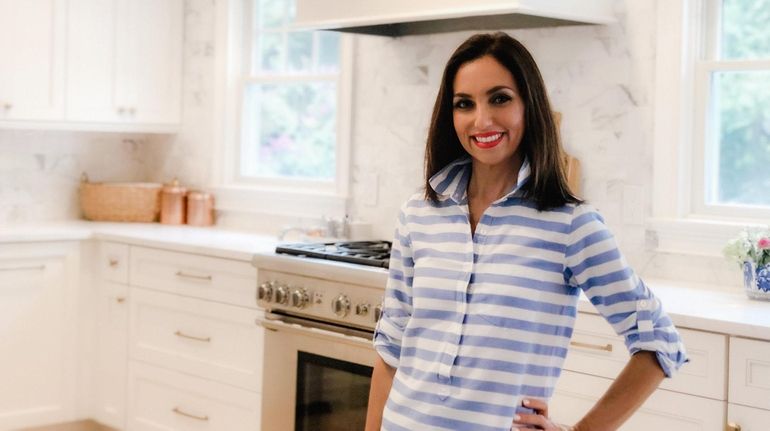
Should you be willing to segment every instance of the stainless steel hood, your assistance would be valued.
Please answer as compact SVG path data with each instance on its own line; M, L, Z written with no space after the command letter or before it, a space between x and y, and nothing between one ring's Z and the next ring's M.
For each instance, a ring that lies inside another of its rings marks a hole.
M297 11L295 24L298 28L331 30L355 33L391 36L416 35L471 30L476 31L573 25L608 24L615 21L612 11L613 0L395 0L297 0Z

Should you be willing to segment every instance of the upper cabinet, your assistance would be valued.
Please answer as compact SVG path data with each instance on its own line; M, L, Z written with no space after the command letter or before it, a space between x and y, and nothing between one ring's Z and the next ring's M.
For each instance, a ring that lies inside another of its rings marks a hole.
M590 24L607 24L615 21L612 11L612 0L480 0L476 1L458 0L332 0L297 0L296 23L298 28L333 30L356 33L396 36L472 30L480 31L487 30Z
M60 120L63 115L63 85L65 25L65 2L58 0L0 0L0 124L10 120Z
M178 129L181 119L182 48L183 44L183 0L0 0L0 127L173 133Z
M67 120L77 122L92 122L111 123L122 129L144 131L161 131L165 128L172 128L180 122L181 100L182 0L69 0L68 29Z

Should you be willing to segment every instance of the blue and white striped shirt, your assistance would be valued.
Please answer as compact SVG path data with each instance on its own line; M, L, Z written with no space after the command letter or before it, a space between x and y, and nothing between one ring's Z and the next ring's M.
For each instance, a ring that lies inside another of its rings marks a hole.
M374 335L374 347L386 363L397 369L383 416L383 431L445 430L508 431L524 396L549 400L562 369L576 317L578 297L581 289L618 334L624 335L630 353L642 350L654 351L667 377L687 360L680 337L659 301L627 265L599 214L589 206L569 204L553 210L538 212L533 203L521 198L520 187L529 179L529 164L525 160L514 189L488 207L471 235L466 190L471 171L471 158L458 159L431 178L430 183L441 199L437 205L425 200L422 194L413 195L402 207L394 239L383 313Z

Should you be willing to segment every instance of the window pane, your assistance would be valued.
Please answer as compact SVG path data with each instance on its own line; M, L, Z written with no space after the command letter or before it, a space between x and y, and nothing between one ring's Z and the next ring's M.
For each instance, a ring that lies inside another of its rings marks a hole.
M288 34L288 62L289 70L294 71L308 72L312 71L313 45L313 33L308 31L301 32L292 32Z
M319 41L318 70L325 73L333 73L338 71L339 53L340 42L338 33L334 32L318 32Z
M244 104L244 133L241 151L241 175L247 177L285 177L333 180L336 172L335 157L336 129L336 84L332 82L304 82L300 83L260 84L249 86Z
M723 0L722 13L721 55L722 59L747 59L770 58L770 4L770 0Z
M258 28L272 28L281 27L285 24L287 17L287 0L259 0L256 5L257 21Z
M278 32L262 32L256 37L257 43L255 44L257 51L256 58L258 59L257 64L257 70L263 71L278 72L284 69L282 52L284 48L283 41L283 34Z
M717 72L713 74L713 89L714 95L712 108L715 118L718 160L713 165L718 171L717 179L708 198L709 203L764 205L770 206L770 84L770 71L753 72ZM714 178L714 173L707 172L707 177Z

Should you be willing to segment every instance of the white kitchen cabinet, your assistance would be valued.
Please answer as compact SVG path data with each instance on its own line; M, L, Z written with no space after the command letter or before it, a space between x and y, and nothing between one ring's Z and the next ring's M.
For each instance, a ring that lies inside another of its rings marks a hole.
M65 32L65 0L0 0L0 127L4 127L10 122L23 125L25 121L44 120L59 120L63 117Z
M129 414L128 431L250 431L259 430L261 397L258 393L247 391L223 384L160 368L150 366L140 362L132 361L129 372Z
M53 243L4 243L0 249L0 360L0 431L74 420L78 353L76 332L77 328L77 292L79 260L79 242L57 242Z
M770 425L770 411L762 409L753 408L730 403L728 406L727 420L729 425L724 429L727 431L766 431Z
M181 99L183 24L183 0L70 0L68 15L67 122L82 122L85 128L92 126L115 130L173 132L181 120Z
M100 423L118 429L125 429L128 347L127 343L129 286L103 280L99 285L97 321L97 355L94 370L96 374L95 385L95 407L94 418Z
M261 390L263 329L255 323L261 311L154 291L132 286L130 313L129 349L131 359L137 360L180 371L185 373L254 391Z
M620 429L626 431L672 430L683 431L724 431L725 421L725 402L658 389ZM613 380L567 371L563 371L554 395L549 406L552 418L559 423L574 424L586 414L611 384Z

